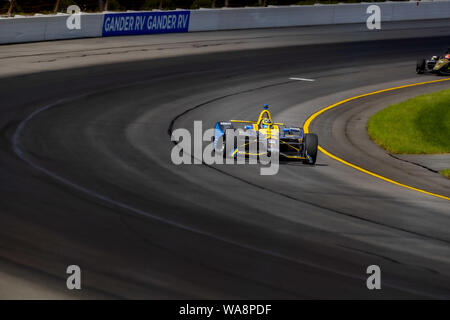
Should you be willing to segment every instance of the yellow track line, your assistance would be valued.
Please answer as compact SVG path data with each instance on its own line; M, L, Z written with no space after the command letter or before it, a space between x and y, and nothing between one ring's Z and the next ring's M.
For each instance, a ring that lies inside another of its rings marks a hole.
M343 100L331 105L321 109L312 115L305 121L304 126L304 132L307 133L309 132L309 127L313 120L321 114L326 111L348 102L354 100L368 96L395 90L422 85L435 83L447 81L450 81L450 78L436 80L423 82L406 85L390 88L368 93L360 95ZM450 198L445 196L433 193L427 191L403 184L365 169L348 162L332 154L326 150L319 146L318 149L323 153L329 157L342 163L355 169L387 182L412 190L436 197L441 198L446 200L450 200Z

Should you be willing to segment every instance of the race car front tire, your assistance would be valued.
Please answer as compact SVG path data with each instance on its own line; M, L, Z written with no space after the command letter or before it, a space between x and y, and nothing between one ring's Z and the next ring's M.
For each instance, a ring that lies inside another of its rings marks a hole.
M426 65L426 60L424 59L420 59L417 61L416 68L416 73L419 74L423 74L425 73Z
M305 152L308 158L303 161L306 164L310 164L312 165L316 163L318 144L318 137L315 133L310 133L305 135L303 143L304 143Z

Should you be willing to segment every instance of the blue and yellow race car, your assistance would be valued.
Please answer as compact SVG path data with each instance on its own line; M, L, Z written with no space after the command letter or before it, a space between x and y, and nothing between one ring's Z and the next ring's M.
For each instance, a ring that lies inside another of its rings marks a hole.
M318 140L318 136L313 133L304 134L303 128L288 126L283 123L273 122L271 115L268 109L268 105L264 105L264 109L260 114L257 121L238 120L222 121L217 122L215 128L214 147L215 153L220 153L225 157L237 157L238 155L249 156L257 156L269 155L277 152L281 158L288 160L300 160L307 164L315 164L317 156ZM229 150L225 150L227 145L234 146ZM227 144L226 140L231 141Z

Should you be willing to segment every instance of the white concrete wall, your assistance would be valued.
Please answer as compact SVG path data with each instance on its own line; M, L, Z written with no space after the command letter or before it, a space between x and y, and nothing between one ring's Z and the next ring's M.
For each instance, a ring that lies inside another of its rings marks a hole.
M79 30L75 29L71 30L67 29L66 25L67 17L62 15L48 20L46 26L45 39L48 40L60 39L69 38L92 37L97 37L101 35L101 33L103 22L103 14L83 14L80 16L81 20L81 24L82 28Z
M323 5L300 6L257 8L223 9L208 9L191 11L191 19L189 31L225 30L253 28L276 27L318 25L353 23L365 23L368 16L366 12L368 6L374 4L380 6L382 21L392 21L421 20L450 18L450 1L430 1L428 2L420 2L418 6L416 2L393 2Z
M66 25L68 15L46 16L40 16L13 18L0 19L0 43L13 43L50 40L76 38L97 37L101 36L103 20L103 14L80 14L82 28L79 30L69 30Z
M334 6L330 5L324 5L322 6L299 6L260 8L256 8L196 10L191 12L189 31L225 30L255 28L280 27L304 25L333 24Z
M295 6L256 8L212 9L191 10L190 17L189 31L227 30L257 28L340 24L349 23L365 23L368 16L366 12L368 6L375 3L362 3L358 4L317 5L309 6ZM82 30L69 30L66 26L67 15L26 17L18 18L6 18L0 19L0 43L12 43L90 37L101 37L104 14L81 14ZM450 1L446 0L436 1L421 1L418 6L416 2L390 2L376 3L381 9L381 14L382 21L395 21L441 19L450 18Z

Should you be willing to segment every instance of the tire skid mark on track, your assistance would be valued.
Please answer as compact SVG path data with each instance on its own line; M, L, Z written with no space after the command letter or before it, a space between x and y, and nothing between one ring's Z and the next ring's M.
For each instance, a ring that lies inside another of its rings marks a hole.
M389 156L397 160L412 164L423 168L428 170L434 173L439 173L439 171L428 167L419 163L414 162L409 160L403 159L394 155L395 154L387 153Z

